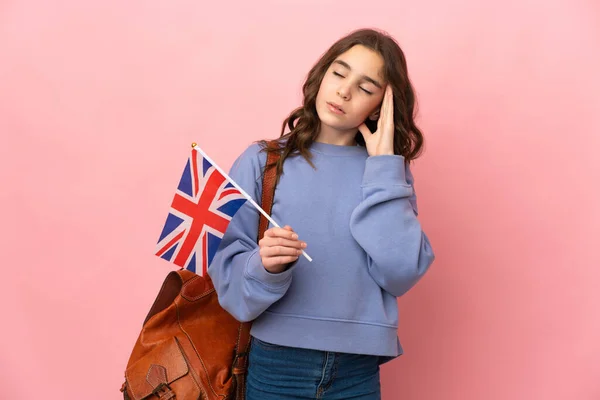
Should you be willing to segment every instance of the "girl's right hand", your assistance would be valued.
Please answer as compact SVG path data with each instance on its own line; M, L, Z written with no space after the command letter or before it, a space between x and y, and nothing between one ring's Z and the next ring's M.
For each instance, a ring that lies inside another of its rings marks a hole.
M306 248L306 243L298 240L298 236L291 227L286 225L284 228L273 227L265 231L265 235L258 243L260 248L259 253L261 257L264 268L271 273L278 273L282 272L286 269L288 264L295 262L302 253L302 249Z

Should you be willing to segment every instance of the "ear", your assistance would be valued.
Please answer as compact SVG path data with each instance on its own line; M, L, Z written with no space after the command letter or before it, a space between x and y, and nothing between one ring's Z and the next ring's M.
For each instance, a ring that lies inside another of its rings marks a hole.
M373 121L375 121L379 118L380 110L377 110L371 114L368 118Z

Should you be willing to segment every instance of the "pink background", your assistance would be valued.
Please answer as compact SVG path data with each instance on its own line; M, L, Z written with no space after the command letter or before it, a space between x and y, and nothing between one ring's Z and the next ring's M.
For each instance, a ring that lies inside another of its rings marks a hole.
M600 170L595 154L600 143L600 4L593 0L531 1L427 0L418 2L293 0L203 4L199 1L48 1L0 1L0 91L2 254L0 373L1 398L45 399L119 399L125 365L144 318L170 265L151 255L192 141L196 141L225 169L252 140L277 137L284 116L300 102L300 85L313 62L338 38L357 27L374 26L390 31L404 48L421 103L420 124L426 134L427 151L414 167L422 223L433 244L438 258L427 277L401 300L401 335L406 355L382 368L384 399L438 400L563 399L600 399L599 245L600 219L598 204Z

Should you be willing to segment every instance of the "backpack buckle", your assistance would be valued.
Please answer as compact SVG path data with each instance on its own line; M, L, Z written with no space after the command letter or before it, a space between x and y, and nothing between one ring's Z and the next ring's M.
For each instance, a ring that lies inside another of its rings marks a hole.
M176 398L175 394L167 383L160 383L152 392L152 394L156 396L161 400L171 400Z

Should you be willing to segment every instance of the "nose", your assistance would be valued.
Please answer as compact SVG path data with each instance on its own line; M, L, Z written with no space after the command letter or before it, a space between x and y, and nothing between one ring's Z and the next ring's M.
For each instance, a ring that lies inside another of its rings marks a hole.
M339 96L346 101L350 99L350 91L348 86L346 85L340 85L337 92L338 96Z

